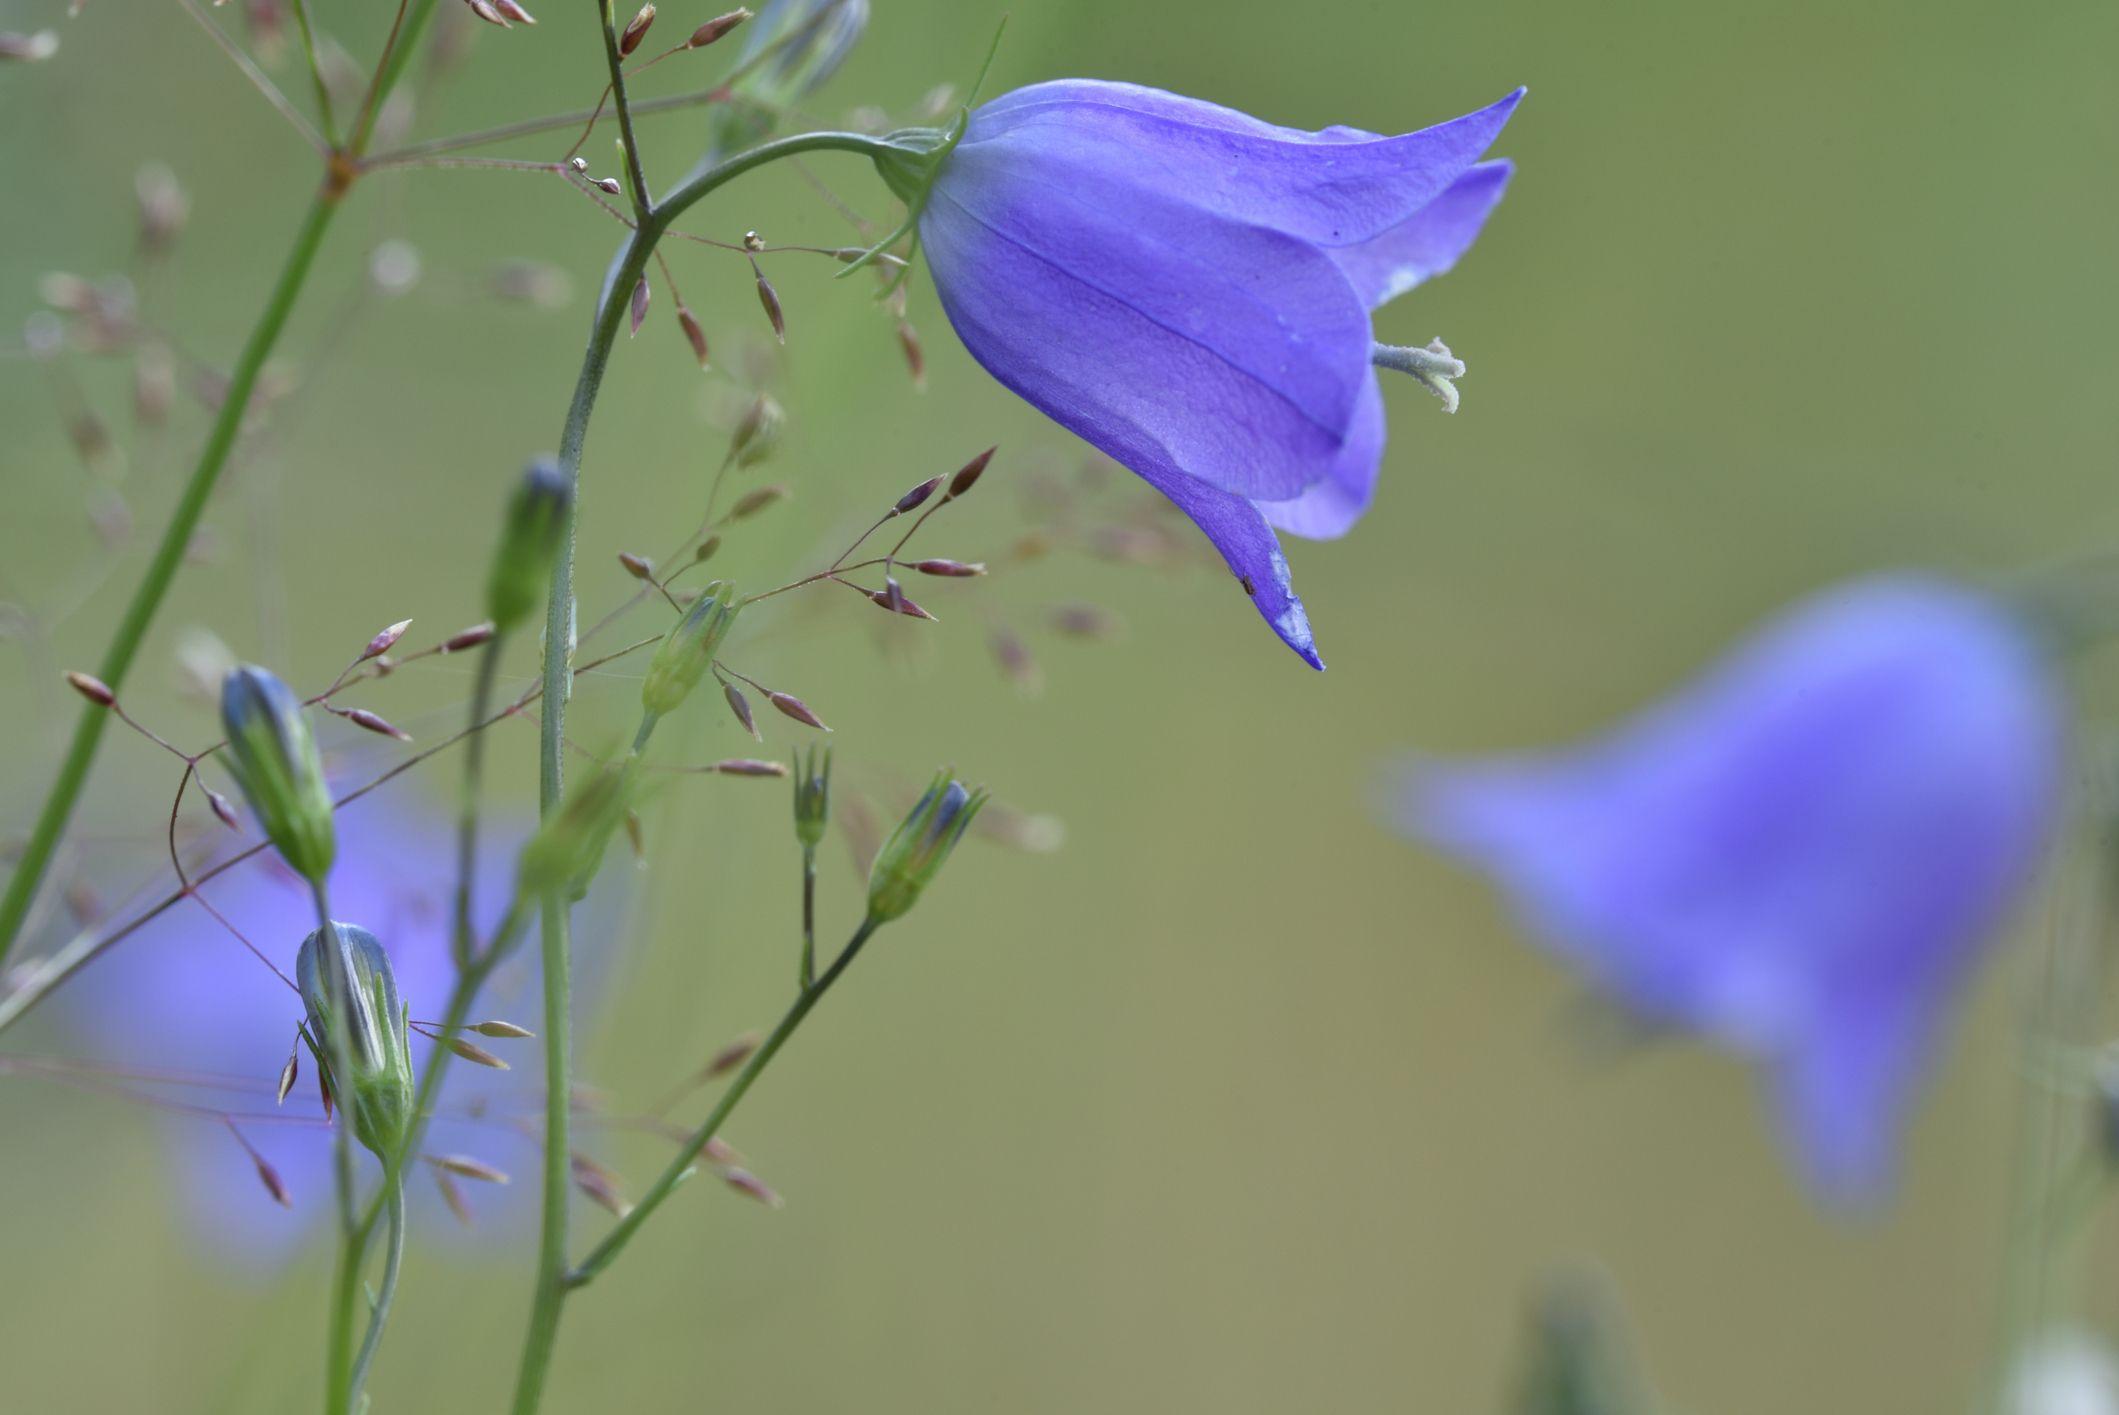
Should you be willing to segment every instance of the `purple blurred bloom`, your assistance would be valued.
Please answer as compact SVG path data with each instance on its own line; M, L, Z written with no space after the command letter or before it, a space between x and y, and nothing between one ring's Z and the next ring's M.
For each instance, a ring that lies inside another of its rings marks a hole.
M2056 814L2065 735L2063 702L2035 643L1998 603L1942 580L1905 576L1849 584L1796 608L1690 687L1594 744L1550 756L1421 769L1405 798L1407 828L1487 870L1510 892L1531 930L1650 1023L1695 1030L1762 1063L1802 1169L1821 1195L1841 1201L1875 1196L1890 1177L1901 1121L1952 995L2027 887Z
M70 1025L92 1042L97 1060L166 1071L224 1074L262 1089L262 1093L155 1087L173 1099L237 1111L243 1134L276 1169L292 1195L291 1212L269 1202L245 1153L218 1124L191 1114L170 1117L174 1180L216 1248L266 1259L287 1255L332 1212L329 1130L321 1120L314 1059L303 1048L300 1080L284 1106L275 1107L270 1089L294 1041L302 1000L202 909L187 903L160 918L80 977L63 993ZM439 1020L455 977L448 941L454 884L454 836L444 815L392 793L377 793L344 807L337 815L339 857L329 879L333 915L374 932L386 948L412 1019ZM538 1113L534 1043L487 1043L518 1068L504 1073L456 1060L423 1151L475 1155L505 1170L534 1169L536 1148L507 1118ZM300 942L316 924L307 885L269 852L200 888L203 897L291 978ZM534 950L523 950L486 989L477 1014L535 1023ZM489 827L481 859L480 927L490 930L505 903L518 842ZM464 1190L482 1220L507 1207L525 1208L531 1195L466 1183ZM416 1209L436 1193L424 1171L407 1176ZM414 1063L423 1074L433 1047L415 1031L411 1038ZM431 1204L425 1231L458 1226ZM463 1114L475 1102L489 1111L481 1121Z
M1278 127L1212 104L1132 85L1069 79L1020 89L978 109L936 176L918 226L944 309L968 349L1001 383L1156 486L1205 531L1283 640L1314 667L1323 667L1273 528L1316 539L1340 536L1367 510L1385 438L1370 311L1456 263L1500 198L1512 170L1506 161L1478 162L1521 97L1521 90L1469 116L1396 138L1336 126L1316 133Z

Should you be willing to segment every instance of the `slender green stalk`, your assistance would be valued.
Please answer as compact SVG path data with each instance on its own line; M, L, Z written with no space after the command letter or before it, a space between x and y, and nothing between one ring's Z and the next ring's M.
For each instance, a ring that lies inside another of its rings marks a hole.
M576 1288L587 1285L613 1261L658 1207L695 1171L698 1153L712 1140L756 1080L865 945L878 926L873 918L866 920L827 970L800 994L762 1045L753 1053L702 1124L687 1139L653 1185L568 1276L568 1286Z
M802 991L810 988L815 978L815 890L817 878L816 849L805 842L803 846L802 913L803 942L799 974L799 984Z
M319 60L307 0L293 0L292 7L296 19L306 66L311 79L318 110L318 121L326 144L334 148L338 145L332 101Z
M121 689L146 633L168 591L240 433L258 380L302 291L326 233L355 175L378 114L433 13L435 0L407 0L379 64L357 125L343 153L327 154L325 178L311 202L263 308L230 373L228 387L205 444L143 576L98 667L96 677L115 690ZM110 714L106 709L88 703L80 713L72 739L0 904L0 964L4 964L24 925L84 785Z
M481 648L474 684L470 713L471 730L466 746L458 829L458 852L452 946L459 974L469 969L475 942L472 917L477 868L476 858L484 758L484 733L475 729L485 720L494 690L505 633L498 633Z
M352 1399L357 1401L379 1346L397 1288L404 1253L406 1232L403 1174L401 1168L385 1179L389 1233L384 1271L363 1341L352 1371L350 1387Z
M894 151L888 142L859 133L822 131L765 142L685 179L660 203L651 205L621 251L607 281L562 432L557 462L573 493L548 598L544 638L543 705L540 726L540 803L546 816L558 808L563 792L564 722L575 619L573 585L575 533L581 506L580 475L587 429L630 297L662 235L682 212L735 177L776 160L806 152L837 150L873 156ZM566 1250L571 1180L570 1112L571 1076L569 900L555 894L544 899L541 937L545 995L546 1123L540 1250L536 1284L512 1408L516 1415L532 1415L540 1406L569 1284Z
M114 689L121 689L146 633L173 580L235 442L260 373L293 308L339 204L339 194L327 186L314 197L262 313L231 372L229 386L198 461L95 675ZM0 963L4 961L21 930L83 786L111 713L107 708L88 703L79 716L71 743L0 904Z
M352 1409L354 1380L353 1327L369 1228L359 1220L351 1140L352 1122L350 1013L353 999L344 993L334 996L328 982L324 991L331 1008L323 1044L330 1058L328 1084L338 1105L333 1138L335 1185L340 1218L341 1242L327 1337L325 1408L328 1415L345 1415ZM345 957L347 946L331 919L325 887L320 880L313 882L313 897L324 943L341 953L340 974L351 985L353 970Z

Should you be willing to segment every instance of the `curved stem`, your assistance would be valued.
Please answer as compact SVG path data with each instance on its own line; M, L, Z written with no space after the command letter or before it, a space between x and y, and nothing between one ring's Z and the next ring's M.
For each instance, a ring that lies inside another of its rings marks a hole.
M573 579L576 528L581 507L580 474L587 429L632 292L662 235L682 212L735 177L780 159L806 152L839 150L873 157L897 151L888 141L853 132L819 131L762 143L683 180L661 203L652 203L621 251L607 279L563 429L557 461L571 488L560 552L551 579L544 634L543 707L540 724L540 805L545 816L557 809L562 797L565 714L575 622ZM541 935L545 998L546 1122L540 1253L535 1290L512 1408L516 1415L530 1415L539 1408L570 1282L566 1258L568 1207L571 1190L570 1110L571 1076L569 900L555 894L544 899Z
M689 1137L644 1196L568 1276L569 1287L583 1287L613 1261L651 1215L695 1170L698 1153L710 1142L756 1080L836 980L851 963L879 925L873 918L866 920L832 964L814 983L802 990L779 1023L730 1084L704 1122Z
M350 1399L357 1402L381 1340L397 1287L405 1246L406 1227L402 1169L386 1180L389 1232L384 1271L365 1335L351 1374Z

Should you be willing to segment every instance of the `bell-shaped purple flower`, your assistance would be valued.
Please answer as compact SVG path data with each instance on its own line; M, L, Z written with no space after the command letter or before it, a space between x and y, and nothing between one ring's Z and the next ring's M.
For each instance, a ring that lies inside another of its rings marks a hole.
M1370 311L1453 264L1472 243L1511 175L1507 161L1480 162L1522 93L1462 118L1396 138L1336 127L1313 133L1269 125L1230 109L1134 85L1069 79L1020 89L979 108L934 171L892 184L906 188L943 307L968 349L999 381L1161 490L1207 533L1279 636L1315 667L1323 667L1273 528L1320 539L1345 533L1370 504L1386 434L1375 359L1393 351L1449 402L1454 361L1422 350L1381 351L1371 334Z
M1890 1176L1901 1120L1952 996L2026 889L2057 811L2065 733L2063 700L2039 648L2013 614L1991 599L1940 579L1905 576L1858 581L1796 608L1687 689L1597 742L1556 755L1419 769L1402 804L1407 828L1488 871L1508 890L1534 933L1652 1025L1694 1030L1763 1064L1801 1166L1822 1196L1845 1201L1875 1195Z

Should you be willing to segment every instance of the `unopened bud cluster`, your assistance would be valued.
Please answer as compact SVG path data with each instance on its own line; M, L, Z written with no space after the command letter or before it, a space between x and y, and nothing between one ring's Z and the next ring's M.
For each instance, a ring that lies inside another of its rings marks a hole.
M222 683L221 708L228 766L265 832L291 868L313 883L322 883L335 858L335 834L330 800L320 758L299 700L278 678L262 668L245 665L233 669Z
M642 702L645 712L659 718L675 710L688 696L707 671L739 612L733 583L714 580L658 648L643 682Z
M303 941L296 959L297 984L307 1013L307 1028L332 1094L350 1119L355 1138L388 1164L403 1146L414 1110L414 1077L409 1053L408 1010L399 993L388 955L371 932L350 924L335 922L312 931ZM342 1035L333 1029L342 1029L347 1074L339 1075L333 1063Z

